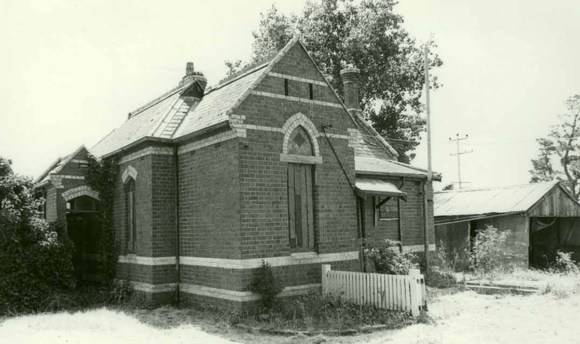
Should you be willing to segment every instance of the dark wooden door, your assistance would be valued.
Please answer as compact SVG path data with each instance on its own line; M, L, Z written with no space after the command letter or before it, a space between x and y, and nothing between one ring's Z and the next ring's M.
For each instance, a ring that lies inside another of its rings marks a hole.
M290 244L292 248L307 250L313 249L315 244L314 233L313 205L312 178L313 173L311 165L297 164L289 164L288 171L289 218L289 230Z
M69 213L67 216L67 227L70 238L74 245L74 250L73 263L78 282L94 281L99 274L98 267L99 267L98 258L99 254L98 245L100 238L100 230L101 228L99 216L95 213Z

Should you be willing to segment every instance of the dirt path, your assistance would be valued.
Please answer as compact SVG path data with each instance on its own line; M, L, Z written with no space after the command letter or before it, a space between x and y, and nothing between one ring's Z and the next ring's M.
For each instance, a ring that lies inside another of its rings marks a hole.
M565 298L558 298L552 295L514 296L496 297L476 294L472 292L462 292L455 294L441 296L430 305L430 314L434 321L432 324L418 324L399 330L387 331L351 337L285 337L251 334L230 328L219 328L186 324L168 328L156 327L141 322L133 316L111 310L103 309L71 314L65 313L30 316L8 319L0 324L0 342L6 340L12 344L27 343L83 343L92 342L115 343L215 343L220 344L243 343L259 344L336 343L346 344L357 343L437 344L482 343L488 344L501 343L531 344L558 343L580 343L580 327L577 320L580 309L580 294Z
M576 295L566 298L558 298L552 295L514 296L499 297L476 294L472 292L464 292L457 294L442 296L431 305L430 313L436 323L428 325L419 324L385 335L378 333L374 334L368 343L426 344L483 343L487 344L500 343L540 344L551 343L580 343L580 328L578 324L578 314L580 310L580 296Z
M27 344L94 343L145 344L174 343L203 344L207 343L230 344L234 342L222 338L216 335L209 334L192 325L186 325L168 329L159 329L140 322L135 318L125 314L105 309L100 309L81 313L60 313L56 314L27 316L9 319L0 324L0 342L15 344Z

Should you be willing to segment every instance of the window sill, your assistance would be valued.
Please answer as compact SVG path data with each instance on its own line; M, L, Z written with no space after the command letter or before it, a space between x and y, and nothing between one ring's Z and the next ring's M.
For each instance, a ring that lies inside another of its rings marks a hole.
M297 259L302 259L313 258L318 256L318 253L312 251L309 251L305 252L295 252L290 254L291 257Z

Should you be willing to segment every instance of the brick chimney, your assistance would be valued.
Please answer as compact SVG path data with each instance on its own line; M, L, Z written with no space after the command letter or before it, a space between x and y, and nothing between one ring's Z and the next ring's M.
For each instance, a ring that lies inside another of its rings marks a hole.
M354 112L358 113L361 111L360 102L360 70L354 67L350 66L345 68L340 71L341 76L343 85L343 95L345 104L350 113Z
M201 87L203 91L207 85L207 80L203 74L203 73L195 71L193 62L187 62L186 67L186 72L179 84L180 86L190 82L193 81L197 81Z

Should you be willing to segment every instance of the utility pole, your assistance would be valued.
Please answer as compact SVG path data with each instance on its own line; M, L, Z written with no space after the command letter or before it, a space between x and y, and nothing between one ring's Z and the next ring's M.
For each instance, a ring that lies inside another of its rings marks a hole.
M458 188L461 189L462 188L461 165L461 156L467 154L474 152L472 151L474 150L462 151L461 148L461 141L466 141L469 137L469 135L467 135L461 136L457 133L455 138L449 138L450 143L451 142L455 142L456 144L456 153L449 154L452 156L456 156L457 158L457 164L458 184Z
M430 96L429 65L429 49L428 49L430 41L427 41L424 46L424 57L425 89L426 115L427 137L427 154L428 166L427 179L423 185L423 197L424 205L423 203L424 223L424 251L425 273L425 280L427 280L430 267L429 252L429 225L430 221L429 216L429 199L432 203L432 170L431 129Z

